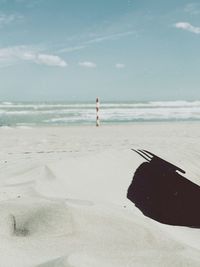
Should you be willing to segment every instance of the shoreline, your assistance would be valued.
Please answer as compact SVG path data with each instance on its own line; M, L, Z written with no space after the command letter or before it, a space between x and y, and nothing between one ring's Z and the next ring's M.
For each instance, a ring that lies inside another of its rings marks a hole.
M136 121L132 122L110 123L100 122L100 126L97 127L95 123L96 122L92 123L72 124L36 124L31 124L11 125L0 125L0 129L5 128L18 128L22 127L33 128L54 128L73 127L93 127L97 128L108 127L122 127L140 125L155 125L162 124L160 125L181 124L200 124L200 120L173 120L169 121Z

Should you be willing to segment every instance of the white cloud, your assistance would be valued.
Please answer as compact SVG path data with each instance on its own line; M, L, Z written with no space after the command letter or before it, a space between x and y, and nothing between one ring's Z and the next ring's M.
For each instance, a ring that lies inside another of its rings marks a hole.
M21 59L26 60L31 60L29 61L34 60L36 59L36 55L34 53L30 52L25 52L21 54Z
M118 63L114 66L118 69L120 69L125 68L125 64L121 63Z
M5 61L10 61L19 59L23 59L24 55L27 53L32 53L30 52L26 52L26 47L24 46L16 46L12 47L0 48L0 61L4 60ZM29 50L31 50L30 48Z
M129 36L134 34L137 32L133 31L126 31L124 32L119 32L111 34L105 35L99 35L95 38L84 41L77 45L70 47L63 48L57 51L57 53L61 53L70 52L81 50L89 47L95 44L100 43L111 40L117 40L123 37Z
M58 50L57 53L66 53L64 52L68 53L66 52L71 52L84 49L85 48L87 47L84 45L78 45L76 46L68 47Z
M96 64L92 62L88 61L83 61L85 62L81 62L77 63L79 64L79 66L90 68L95 68L96 66Z
M200 27L196 27L187 22L179 22L175 24L175 27L179 29L185 30L196 34L200 34Z
M90 40L85 43L88 44L89 44L102 42L108 40L116 40L122 37L131 35L135 34L135 31L126 31L128 32L123 32L111 34L110 35L100 36L96 38Z
M24 17L23 16L15 14L8 14L0 13L0 27L2 27L12 23L18 20L20 20Z
M18 63L20 61L29 61L34 63L43 65L52 66L66 67L68 65L67 64L64 60L59 57L55 55L47 54L43 54L38 51L34 48L25 46L13 46L15 47L0 48L0 63L1 65Z
M37 55L36 56L35 61L36 63L50 66L54 66L65 67L67 66L67 64L64 60L59 57L54 55L44 54L39 54Z

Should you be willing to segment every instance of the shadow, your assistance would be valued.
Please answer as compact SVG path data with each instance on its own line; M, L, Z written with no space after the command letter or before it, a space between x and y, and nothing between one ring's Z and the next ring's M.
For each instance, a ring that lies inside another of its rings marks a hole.
M131 184L128 189L127 198L135 204L135 206L141 210L143 214L161 223L172 225L200 228L200 187L184 177L178 172L185 173L183 170L177 167L153 154L145 150L133 150L136 152L146 160L146 162L142 163L137 169L135 173Z

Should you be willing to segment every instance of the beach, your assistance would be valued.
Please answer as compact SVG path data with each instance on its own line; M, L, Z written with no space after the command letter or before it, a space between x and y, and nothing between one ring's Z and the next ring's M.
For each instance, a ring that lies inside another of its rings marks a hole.
M112 0L108 1L0 0L0 30L1 34L0 57L0 267L200 267L200 92L199 87L200 81L198 56L199 52L200 20L200 1L137 1L133 0L121 1Z
M134 172L144 160L130 149L145 149L163 158L186 171L186 177L200 185L200 166L199 162L200 148L200 128L198 122L187 121L179 122L144 122L120 125L80 126L45 126L38 127L19 126L11 127L5 126L0 128L0 169L0 267L27 267L31 266L50 267L99 267L186 266L200 266L200 230L191 228L165 225L146 217L126 198L127 190L132 180Z

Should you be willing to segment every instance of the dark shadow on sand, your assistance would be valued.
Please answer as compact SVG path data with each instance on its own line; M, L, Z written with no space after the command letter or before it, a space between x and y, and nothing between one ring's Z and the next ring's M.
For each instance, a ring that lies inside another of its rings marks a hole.
M179 173L177 171L184 173L184 171L168 162L145 150L133 150L147 160L139 166L135 173L131 184L128 189L127 198L133 202L143 213L145 215L161 223L172 225L200 228L200 187L184 177Z

